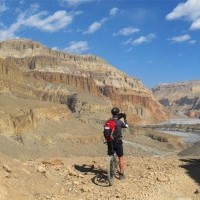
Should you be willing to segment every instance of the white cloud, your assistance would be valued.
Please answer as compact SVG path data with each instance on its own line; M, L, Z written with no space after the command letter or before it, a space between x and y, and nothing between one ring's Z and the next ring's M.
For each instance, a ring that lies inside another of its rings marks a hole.
M21 5L25 3L25 0L20 0L19 3L20 5L21 3Z
M175 43L179 43L189 41L191 38L191 36L187 34L183 35L177 36L171 38L170 40Z
M64 51L72 53L82 53L88 50L89 49L90 49L87 41L76 41L78 42L73 41L69 43L69 46L64 49Z
M191 40L190 39L189 44L196 44L198 42L195 40Z
M131 27L126 27L120 30L116 33L112 34L115 35L119 35L128 36L140 31L140 29Z
M28 12L31 14L35 14L34 13L39 11L40 5L36 3L32 4L31 3L29 10L28 8Z
M186 35L181 35L170 38L169 40L174 43L180 43L187 42L192 45L192 44L196 44L197 42L197 41L190 38L192 37L188 34L184 34Z
M70 7L74 7L84 3L86 3L94 1L95 0L61 0L59 1L63 6L66 5Z
M134 40L131 38L130 38L121 44L126 45L132 44L130 43Z
M0 29L5 28L5 26L1 21L0 24Z
M200 1L198 0L189 0L184 3L179 3L176 8L166 16L166 19L169 20L173 20L180 19L182 18L192 22L192 24L190 28L192 30L200 29Z
M68 14L66 11L58 11L56 12L52 15L47 16L48 13L46 11L42 11L38 13L34 15L33 15L28 18L24 20L24 25L30 27L34 27L39 29L43 31L51 32L55 32L65 27L70 24L73 20L73 16L69 15Z
M131 44L132 40L133 42L132 38L130 38L123 43L121 44L126 45Z
M178 6L171 12L166 16L166 19L171 20L172 20L184 17L192 21L200 17L200 1L198 0L188 0L187 2L178 4Z
M1 41L13 38L19 38L16 35L16 34L20 29L22 27L24 15L22 14L18 16L16 23L14 23L9 27L4 27L4 28L0 30L0 39Z
M200 18L199 18L195 20L194 21L191 26L190 29L191 30L195 30L200 29Z
M146 36L140 36L140 37L136 39L131 42L132 45L139 45L144 43L151 42L155 37L156 39L156 35L152 33L150 34L149 34Z
M111 9L110 12L110 16L116 16L117 12L118 14L119 9L115 7Z
M6 5L4 1L0 1L0 13L1 13L7 10L9 8L7 7L6 6Z
M7 29L0 30L0 41L1 41L13 38L19 38L15 35L16 33L19 28L18 24L14 24Z
M50 48L53 50L57 50L55 51L59 50L59 48L55 46L55 47Z
M86 31L83 31L84 34L92 34L94 33L102 27L107 20L108 22L109 16L107 17L106 17L100 20L101 21L96 21L91 24ZM114 7L114 9L113 7L110 11L110 14L108 15L112 16L115 16L117 13L119 9Z
M0 40L4 40L14 38L18 38L17 34L22 28L27 27L31 27L36 28L42 31L51 32L55 32L69 25L73 20L74 15L70 15L65 11L58 11L51 15L48 14L48 12L44 11L31 15L29 14L32 13L30 9L26 11L25 11L18 16L16 22L10 25L10 27L4 27L4 28L0 30Z
M98 21L92 23L87 30L82 33L86 34L92 34L101 28L103 25L107 20L107 18L103 18L102 20Z

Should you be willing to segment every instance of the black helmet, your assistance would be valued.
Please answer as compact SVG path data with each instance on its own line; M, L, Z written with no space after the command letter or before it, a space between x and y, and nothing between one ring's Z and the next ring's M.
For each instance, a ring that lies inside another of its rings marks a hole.
M119 108L115 107L114 108L113 107L111 111L112 115L116 115L119 114L120 111Z

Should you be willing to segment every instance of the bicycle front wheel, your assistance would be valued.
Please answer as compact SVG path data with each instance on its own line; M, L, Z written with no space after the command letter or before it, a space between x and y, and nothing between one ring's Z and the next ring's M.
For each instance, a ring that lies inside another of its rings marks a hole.
M110 186L113 185L114 181L115 171L115 166L114 157L112 156L110 156L108 160L108 164L107 173L109 184Z

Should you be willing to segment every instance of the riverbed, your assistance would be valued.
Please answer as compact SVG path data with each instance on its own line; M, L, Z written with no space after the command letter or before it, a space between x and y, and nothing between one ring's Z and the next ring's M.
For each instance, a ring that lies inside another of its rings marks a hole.
M168 130L162 130L162 132L163 132L174 135L182 137L185 142L190 145L192 145L197 142L200 141L200 135L199 133L195 133L179 131L169 130L170 128L166 129ZM199 126L200 122L200 119L172 119L165 122L159 124L164 126L172 124L183 125L193 125L195 127Z
M158 124L161 124L159 125L172 124L195 124L193 125L198 124L200 124L200 119L171 119L169 120Z
M200 134L194 133L183 132L175 131L163 131L162 129L162 132L167 133L173 135L180 136L187 144L192 145L197 142L200 141Z

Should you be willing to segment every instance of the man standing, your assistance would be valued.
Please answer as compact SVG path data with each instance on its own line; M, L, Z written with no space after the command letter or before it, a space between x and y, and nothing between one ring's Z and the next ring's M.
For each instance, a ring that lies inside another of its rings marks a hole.
M113 149L116 153L119 159L119 167L120 171L119 174L119 178L120 180L124 180L125 179L124 170L124 164L123 149L122 132L122 128L128 128L128 126L126 118L126 114L124 113L120 113L120 112L119 108L115 107L111 109L112 119L114 119L116 123L116 128L113 134L113 136L114 140L110 142L107 142L108 148L108 155L112 155L112 153ZM125 121L120 120L122 117L124 120Z

